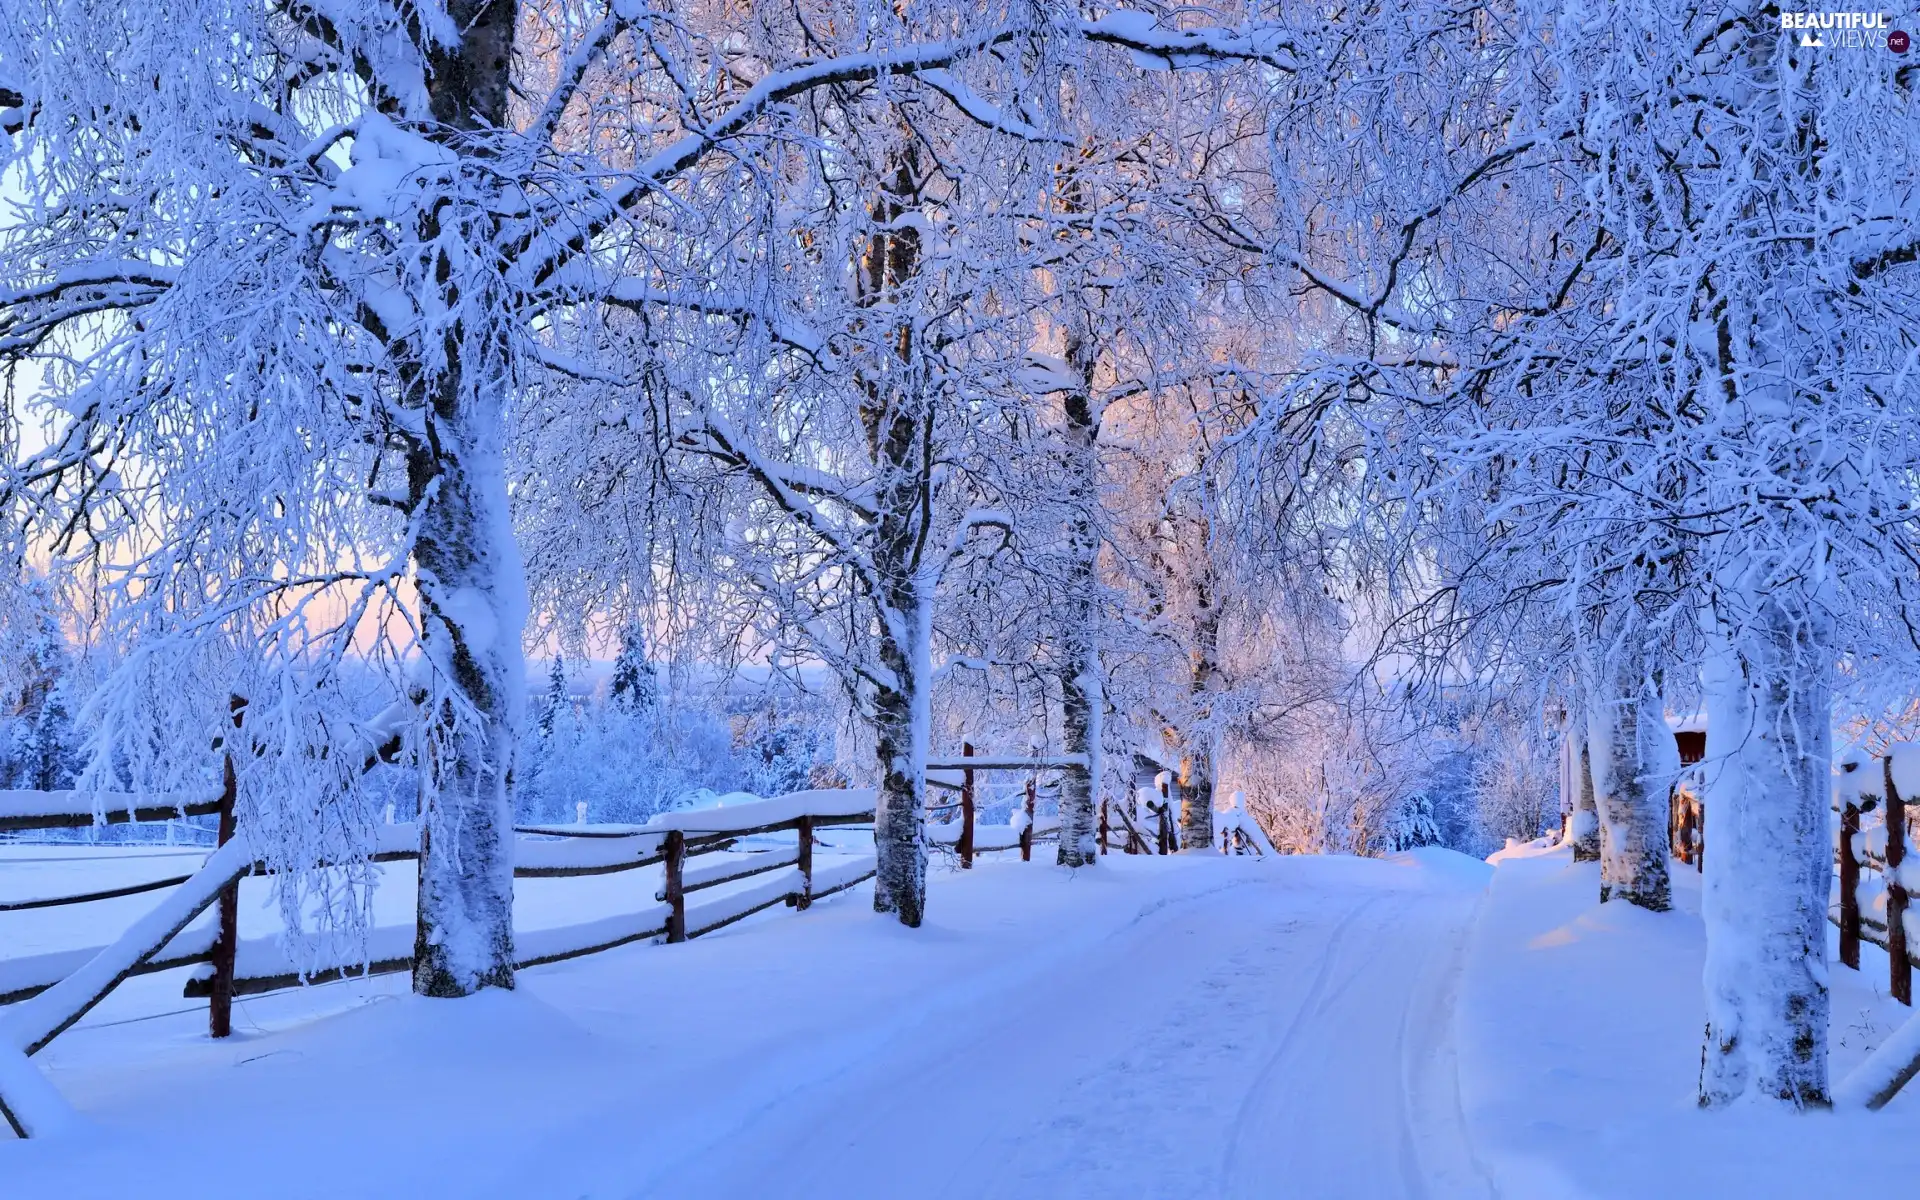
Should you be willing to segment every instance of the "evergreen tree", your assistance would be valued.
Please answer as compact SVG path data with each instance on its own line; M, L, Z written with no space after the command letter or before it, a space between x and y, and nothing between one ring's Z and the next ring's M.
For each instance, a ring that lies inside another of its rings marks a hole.
M554 735L558 715L564 705L568 705L568 693L563 655L556 654L551 665L548 688L537 719L537 727L540 739L550 743Z
M0 787L48 790L69 787L77 770L71 699L68 694L69 651L45 579L33 579L23 587L26 610L4 647L10 668L10 701L4 744L0 744Z
M68 677L63 673L48 692L32 727L32 755L20 763L22 779L28 786L42 790L64 790L72 787L80 767L70 703Z
M1439 844L1441 840L1432 796L1424 787L1407 798L1396 816L1391 833L1393 849L1400 851Z
M654 667L647 656L644 629L636 623L628 626L623 632L620 652L614 666L610 689L610 697L615 708L628 715L650 717L658 713L660 705L658 682Z

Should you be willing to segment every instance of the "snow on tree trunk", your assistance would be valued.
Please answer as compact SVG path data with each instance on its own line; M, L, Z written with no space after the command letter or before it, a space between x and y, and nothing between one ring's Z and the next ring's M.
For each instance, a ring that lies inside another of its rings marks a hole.
M1576 731L1572 735L1578 739L1578 749L1574 761L1577 778L1574 789L1570 834L1574 862L1599 861L1602 855L1600 830L1601 824L1597 811L1590 746L1587 739Z
M933 506L932 462L925 449L931 442L935 415L920 338L911 321L886 309L910 293L922 270L920 229L900 221L919 204L923 182L915 147L905 146L871 210L874 226L859 264L859 303L882 314L870 361L861 370L862 422L875 474L869 594L874 607L879 660L888 678L875 684L872 711L880 778L875 817L876 872L874 908L893 913L908 927L919 927L924 917L926 855L923 833L926 746L931 735L931 679L932 595L942 563L923 573L927 526Z
M902 628L882 635L880 647L881 660L900 685L876 688L873 705L879 785L874 826L876 865L874 911L895 913L903 925L917 928L924 918L927 858L922 825L925 802L925 767L931 726L930 691L931 605L923 597L908 595L892 598L904 607Z
M1659 686L1647 669L1645 654L1624 638L1591 665L1588 692L1588 738L1597 815L1606 832L1601 843L1601 900L1621 899L1659 912L1671 905L1667 839L1668 813L1665 786L1678 771L1677 750L1665 722Z
M425 646L436 676L423 722L424 791L413 990L429 996L462 996L490 986L513 986L511 791L523 704L525 665L520 644L528 603L523 569L509 521L508 495L501 457L498 414L461 411L477 403L472 394L455 401L450 426L437 440L437 455L417 455L415 483L427 496L414 555Z
M1737 633L1716 628L1703 676L1709 710L1705 800L1714 842L1706 861L1702 911L1707 931L1706 989L1708 1016L1698 1101L1704 1107L1721 1107L1742 1099L1779 1100L1800 1108L1825 1106L1829 1101L1826 911L1832 869L1829 838L1831 630L1826 620L1788 592L1754 596L1755 615Z
M1060 788L1059 808L1061 827L1056 862L1069 867L1089 866L1097 862L1095 803L1099 785L1100 749L1104 701L1098 670L1098 655L1090 636L1072 650L1081 670L1062 679L1064 745L1067 753L1087 755L1088 770L1064 772Z
M455 998L489 987L513 987L512 783L524 707L525 667L521 642L529 606L523 563L513 534L503 455L509 388L503 319L488 293L460 291L478 281L462 278L455 210L421 205L421 235L433 269L427 278L450 281L426 308L437 316L420 331L418 371L403 372L421 388L427 434L408 455L409 485L419 531L413 554L423 648L434 671L422 724L423 789L413 989L423 995ZM515 0L455 0L446 7L459 38L432 47L426 81L432 116L457 137L505 128L518 6Z
M1100 542L1093 509L1098 500L1097 444L1099 417L1090 394L1095 346L1083 329L1069 333L1066 359L1080 385L1069 390L1064 397L1068 518L1068 576L1061 638L1065 668L1061 674L1063 743L1068 754L1086 754L1088 770L1066 772L1060 788L1057 863L1073 868L1098 862L1095 807L1100 790L1102 732L1105 704L1100 653L1097 561Z

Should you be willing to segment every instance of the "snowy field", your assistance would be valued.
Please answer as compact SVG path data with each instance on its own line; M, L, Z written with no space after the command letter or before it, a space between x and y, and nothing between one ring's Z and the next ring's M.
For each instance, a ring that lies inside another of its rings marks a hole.
M1509 851L1493 866L1432 849L1390 860L1115 856L1078 875L1004 856L967 873L935 869L928 926L911 931L869 913L866 883L801 915L781 908L682 947L637 945L521 973L518 991L444 1002L408 996L404 975L239 999L230 1042L206 1039L204 1006L179 999L179 971L132 981L36 1060L96 1127L79 1139L9 1144L4 1151L7 1197L162 1197L251 1192L272 1178L274 1196L893 1197L1630 1197L1805 1194L1882 1146L1920 1136L1920 1102L1905 1096L1876 1118L1696 1112L1702 942L1696 877L1680 872L1676 913L1594 905L1596 867L1569 865L1564 852ZM166 873L193 852L10 847L7 888ZM1865 982L1885 975L1870 957L1864 975L1836 968L1835 1075L1856 1062L1904 1013ZM595 879L521 881L521 919L557 921L651 887L644 871Z

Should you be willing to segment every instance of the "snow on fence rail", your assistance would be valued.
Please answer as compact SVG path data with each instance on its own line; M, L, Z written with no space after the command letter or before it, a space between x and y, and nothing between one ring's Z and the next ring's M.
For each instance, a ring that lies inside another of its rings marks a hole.
M141 795L122 793L20 790L0 792L0 831L83 827L102 822L110 824L157 821L220 813L224 790L196 793Z

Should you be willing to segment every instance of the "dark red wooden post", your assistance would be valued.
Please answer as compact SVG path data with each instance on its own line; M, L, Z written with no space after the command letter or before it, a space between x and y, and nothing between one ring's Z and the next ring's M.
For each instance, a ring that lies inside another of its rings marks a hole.
M1026 784L1024 809L1027 820L1020 837L1020 845L1022 862L1031 861L1033 838L1033 830L1036 802L1036 782L1031 776Z
M1894 782L1891 749L1883 760L1885 776L1885 807L1886 837L1885 870L1887 902L1888 949L1890 964L1890 993L1895 1000L1910 1006L1912 1002L1911 969L1905 925L1905 915L1908 904L1908 892L1900 880L1901 866L1904 859L1906 826L1904 799L1899 794Z
M1858 806L1850 802L1843 807L1839 837L1838 866L1840 900L1839 923L1839 956L1845 966L1858 970L1861 923L1858 904L1859 862L1854 849L1854 838L1860 830L1860 812Z
M1696 841L1693 863L1697 873L1703 873L1706 845L1705 828L1706 827L1704 801L1697 797L1694 802L1696 807L1695 835Z
M237 880L221 891L216 904L217 937L211 952L212 975L209 981L209 1033L212 1038L225 1038L231 1035L231 1011L237 951L237 927L239 884ZM223 788L218 815L217 844L224 847L236 833L237 776L231 743L223 744ZM247 702L238 696L232 696L229 703L233 729L239 731Z
M974 772L971 767L964 767L962 773L961 805L962 817L962 827L957 848L963 869L971 869L973 864L975 811ZM971 743L962 742L962 757L971 758L975 752Z
M670 907L665 938L669 944L686 941L685 901L683 883L684 862L686 854L685 834L678 830L669 830L665 836L665 899Z
M1101 802L1099 817L1099 852L1102 856L1108 853L1109 833L1110 829L1108 800L1104 797Z
M809 814L798 817L797 826L798 852L797 865L802 877L802 890L794 902L796 909L803 910L810 907L812 896L811 885L813 838L813 818Z

